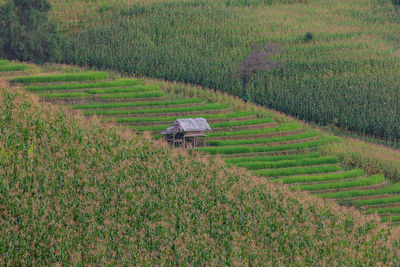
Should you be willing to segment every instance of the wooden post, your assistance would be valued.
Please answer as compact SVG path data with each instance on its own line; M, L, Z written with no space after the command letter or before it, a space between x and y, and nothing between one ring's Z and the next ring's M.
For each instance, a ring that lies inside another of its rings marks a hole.
M195 136L194 139L194 149L197 145L197 136Z

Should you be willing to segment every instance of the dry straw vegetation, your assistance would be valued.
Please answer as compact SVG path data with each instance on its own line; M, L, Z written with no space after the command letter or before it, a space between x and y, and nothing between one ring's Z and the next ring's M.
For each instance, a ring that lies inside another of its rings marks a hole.
M399 264L394 240L387 228L372 217L366 217L355 211L350 212L332 203L327 203L301 193L291 192L280 186L255 184L253 177L247 173L227 168L219 159L189 154L180 150L173 150L147 137L107 128L95 121L88 121L62 108L32 100L31 96L16 89L1 89L0 94L0 205L0 263L9 265L42 264L130 264L145 265L149 264L240 265L288 264L299 265L338 265Z

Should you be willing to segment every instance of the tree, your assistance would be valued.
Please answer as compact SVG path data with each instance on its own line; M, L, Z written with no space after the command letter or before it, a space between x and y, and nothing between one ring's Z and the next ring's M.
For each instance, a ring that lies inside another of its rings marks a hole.
M280 46L278 43L268 43L264 45L262 50L260 51L259 47L256 43L252 47L252 53L247 57L238 65L237 70L238 75L242 81L242 97L245 101L249 100L248 97L248 92L247 88L251 77L258 72L265 72L273 68L277 68L283 65L280 61L267 60L272 54L276 53Z
M8 0L6 4L0 7L0 56L10 59L15 59L23 61L31 61L41 63L54 59L57 55L60 40L57 34L55 25L48 20L48 13L51 8L48 0Z

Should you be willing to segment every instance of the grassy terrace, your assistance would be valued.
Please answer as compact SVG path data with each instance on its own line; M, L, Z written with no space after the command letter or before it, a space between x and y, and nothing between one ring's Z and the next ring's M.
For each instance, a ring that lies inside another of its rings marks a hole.
M400 197L394 195L400 193L400 183L393 184L381 175L369 176L361 169L345 169L337 156L323 154L320 148L338 141L337 137L324 135L318 132L309 130L292 120L278 121L274 115L267 112L262 113L243 108L231 102L212 101L210 96L198 95L187 96L172 91L157 84L134 79L105 80L109 76L104 73L86 72L88 73L62 75L64 74L15 78L13 83L44 83L40 85L26 85L26 89L44 99L62 99L73 101L67 103L72 110L81 110L85 116L100 116L104 120L138 132L152 132L154 138L160 138L159 132L165 129L177 118L203 117L208 119L214 131L208 134L207 147L194 149L197 151L224 157L228 166L235 166L246 169L263 179L269 179L273 182L287 184L290 188L308 191L324 198L332 198L345 205L354 205L367 214L376 212L384 215L383 220L388 221L392 217L394 222L398 221L396 216L400 216L400 210L392 207L371 207L371 205L400 205ZM375 199L353 199L371 196Z

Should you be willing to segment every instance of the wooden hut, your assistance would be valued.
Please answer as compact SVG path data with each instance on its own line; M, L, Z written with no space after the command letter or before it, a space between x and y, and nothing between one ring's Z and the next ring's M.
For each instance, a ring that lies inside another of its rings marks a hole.
M165 136L166 141L174 147L192 148L197 147L204 147L206 144L206 133L212 131L208 123L204 118L190 118L186 119L178 119L169 127L164 131L160 133Z

